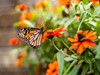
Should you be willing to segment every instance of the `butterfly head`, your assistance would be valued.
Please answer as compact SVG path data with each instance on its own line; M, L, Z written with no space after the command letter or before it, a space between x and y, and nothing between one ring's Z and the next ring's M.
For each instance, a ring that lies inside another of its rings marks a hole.
M43 26L40 30L40 31L43 35L44 31L44 27Z

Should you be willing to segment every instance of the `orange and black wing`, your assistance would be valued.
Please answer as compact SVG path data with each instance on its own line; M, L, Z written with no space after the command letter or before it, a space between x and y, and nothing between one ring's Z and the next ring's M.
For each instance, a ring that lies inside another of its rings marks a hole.
M29 38L28 43L30 47L37 48L40 46L42 38L42 34L36 33L38 34L32 34Z
M36 48L40 46L43 34L44 33L43 28L39 29L40 28L25 28L21 30L18 35L19 37L20 38L24 40L26 42L27 42L30 47L35 48Z
M43 34L43 29L39 29L41 30L37 30L37 32L35 32L29 37L28 41L28 45L33 48L38 48L41 44L41 42Z
M23 41L27 41L30 36L39 30L41 29L35 28L23 28L25 29L21 29L18 35L19 38L25 40Z

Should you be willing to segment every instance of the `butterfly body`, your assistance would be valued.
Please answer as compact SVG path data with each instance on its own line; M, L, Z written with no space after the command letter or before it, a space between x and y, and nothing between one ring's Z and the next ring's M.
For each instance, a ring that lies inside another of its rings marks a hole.
M34 48L38 48L40 46L42 38L44 32L43 28L39 29L40 28L23 28L25 29L21 29L18 35L19 37L20 38L24 40L30 47Z

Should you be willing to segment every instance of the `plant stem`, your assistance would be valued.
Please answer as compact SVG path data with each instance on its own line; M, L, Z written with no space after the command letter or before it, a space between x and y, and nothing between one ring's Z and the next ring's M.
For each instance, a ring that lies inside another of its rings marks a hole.
M69 49L69 47L61 38L62 43ZM75 52L71 50L70 51L75 54Z
M71 64L63 75L66 75L73 66L78 60L74 60Z
M62 43L69 49L69 47L61 38Z
M95 53L93 51L89 49L89 50L95 57Z
M55 44L53 40L53 46L54 46L56 50L60 51L60 50Z
M83 17L81 21L77 30L77 31L81 29L80 28L87 14L87 12L84 12Z

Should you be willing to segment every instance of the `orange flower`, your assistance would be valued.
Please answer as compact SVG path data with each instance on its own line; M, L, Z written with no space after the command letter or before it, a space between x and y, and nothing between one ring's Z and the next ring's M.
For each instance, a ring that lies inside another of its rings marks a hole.
M22 52L18 55L18 58L16 62L16 66L18 67L22 67L23 65L23 59L27 57L27 53L24 51Z
M28 54L24 51L20 53L20 57L22 58L25 58L27 55Z
M53 30L47 30L43 35L42 42L46 42L44 41L48 38L52 39L54 37L53 32Z
M65 26L63 25L62 24L61 28L58 28L53 31L54 36L61 37L63 32L65 31Z
M62 5L69 6L70 4L70 0L58 0L59 4Z
M94 3L99 2L100 2L100 0L89 0Z
M34 15L33 12L26 12L26 11L22 13L20 17L21 22L22 20L26 20L27 18L27 20L31 19Z
M26 27L26 23L25 25L24 21L21 21L20 26L19 24L19 28L21 28L21 29Z
M22 59L18 59L16 62L16 67L20 67L19 68L23 66L23 60Z
M21 10L22 11L27 10L28 7L26 6L28 5L22 4L18 5L16 7L17 10Z
M53 7L51 8L53 9L51 9L53 13L56 13L57 12L57 8L59 7L55 6Z
M35 8L38 9L44 6L44 1L42 0L41 1L36 4L35 3Z
M84 52L84 48L89 48L89 46L96 47L96 43L92 41L95 40L96 40L96 34L95 36L96 32L92 31L89 32L87 31L82 32L84 31L78 31L78 34L73 37L75 38L71 38L69 37L68 39L71 43L72 41L72 44L69 49L71 50L75 48L77 49L76 52L78 54L82 54Z
M24 11L24 13L23 11L20 17L21 22L22 21L26 19L26 13L28 12Z
M59 62L55 61L54 62L49 64L48 67L47 72L46 70L46 75L58 75L58 63Z
M26 18L27 20L32 18L34 16L33 12L29 12L26 14Z
M18 38L11 38L9 41L9 45L14 46L16 46L18 43Z
M52 39L55 35L57 37L61 37L63 32L65 31L65 26L64 25L60 28L58 28L54 30L47 30L43 35L42 43L43 41L44 43L47 38Z

